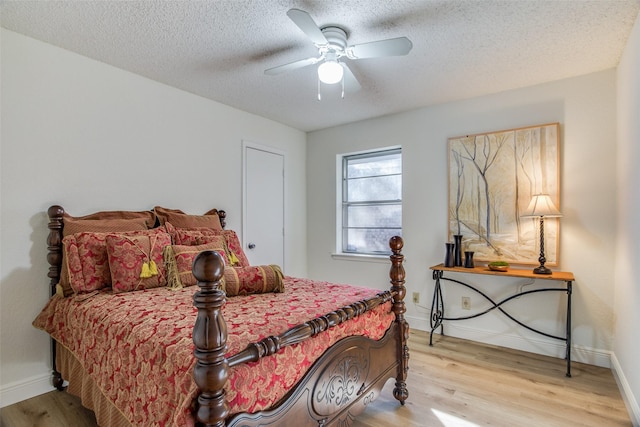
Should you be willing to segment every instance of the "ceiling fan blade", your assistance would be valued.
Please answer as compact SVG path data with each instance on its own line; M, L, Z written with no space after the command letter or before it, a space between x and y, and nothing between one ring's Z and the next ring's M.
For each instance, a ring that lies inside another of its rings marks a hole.
M392 56L400 56L408 54L411 50L413 45L409 38L404 37L382 40L351 46L347 48L347 56L351 59L357 59L381 57Z
M361 86L357 79L348 66L348 65L343 62L340 62L344 70L343 78L344 80L344 86L347 91L351 92L355 92L361 89Z
M264 73L268 75L276 75L285 72L293 70L317 63L322 59L320 58L312 57L305 59L299 60L294 62L282 65L265 70Z
M291 9L286 13L292 21L311 39L314 44L319 45L326 45L328 42L324 35L311 16L307 12L297 9Z

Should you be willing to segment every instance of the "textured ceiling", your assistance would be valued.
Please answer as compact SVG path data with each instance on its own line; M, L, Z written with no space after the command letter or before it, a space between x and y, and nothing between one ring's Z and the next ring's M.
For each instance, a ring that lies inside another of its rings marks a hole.
M279 0L141 1L1 1L2 27L169 85L307 131L319 129L407 110L536 84L613 68L617 65L640 7L640 0L499 0L361 0L287 1ZM294 7L307 11L319 26L337 23L347 31L349 45L403 36L413 40L413 49L407 56L358 60L348 63L363 88L341 99L336 86L324 86L322 101L318 101L316 65L275 76L264 75L265 69L316 55L317 50L305 35L286 15L287 10Z

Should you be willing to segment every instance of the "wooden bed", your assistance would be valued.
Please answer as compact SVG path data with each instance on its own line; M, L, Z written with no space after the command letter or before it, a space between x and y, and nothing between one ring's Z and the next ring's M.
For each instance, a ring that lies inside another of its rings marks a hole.
M379 293L373 297L353 302L338 309L299 324L279 334L267 336L232 355L227 353L228 321L223 316L223 307L228 299L220 285L225 267L222 256L217 251L210 250L199 253L193 263L193 272L199 288L193 295L193 305L198 309L192 335L195 361L192 375L199 393L192 405L194 424L206 426L348 426L380 393L388 379L395 379L394 396L402 405L408 397L406 383L409 355L407 344L409 328L404 316L406 309L403 300L405 296L402 239L396 236L389 241L391 251L390 290ZM381 339L374 340L360 335L343 338L332 345L316 360L298 382L274 406L252 413L244 412L231 414L225 389L231 369L242 364L252 363L275 354L290 346L309 340L346 322L356 318L385 303L389 304L395 317ZM63 252L62 244L65 213L63 208L57 205L49 208L49 235L47 240L50 283L53 295L60 280ZM54 357L53 382L55 387L62 391L64 379L56 364L56 353L65 350L57 348L56 341L52 339L52 349ZM218 211L223 228L227 213ZM87 406L93 409L96 403ZM110 425L116 422L104 421Z

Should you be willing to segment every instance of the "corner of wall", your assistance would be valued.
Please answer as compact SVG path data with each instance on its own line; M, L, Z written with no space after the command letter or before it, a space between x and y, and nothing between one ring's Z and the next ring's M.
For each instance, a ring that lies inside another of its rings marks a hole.
M612 353L611 357L612 371L619 389L620 389L623 400L631 418L632 425L636 426L640 426L640 407L637 399L634 395L632 390L616 357L615 353Z

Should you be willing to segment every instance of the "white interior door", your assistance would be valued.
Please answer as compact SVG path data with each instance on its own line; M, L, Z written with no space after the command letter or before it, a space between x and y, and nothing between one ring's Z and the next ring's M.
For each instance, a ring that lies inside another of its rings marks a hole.
M243 246L251 265L262 265L275 264L281 266L284 271L284 154L270 148L244 142L243 147L244 180L243 191Z

